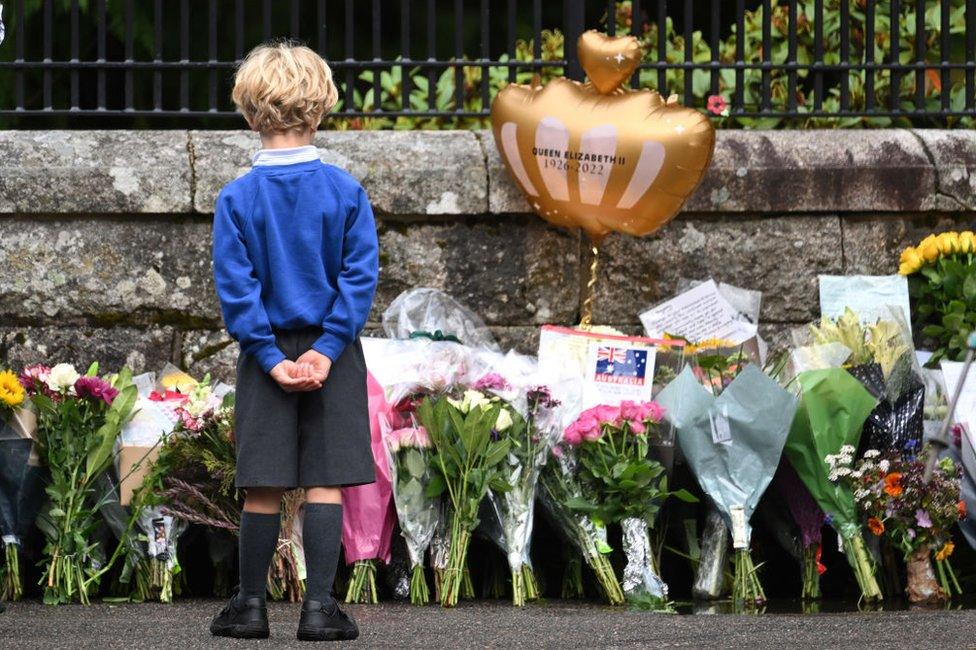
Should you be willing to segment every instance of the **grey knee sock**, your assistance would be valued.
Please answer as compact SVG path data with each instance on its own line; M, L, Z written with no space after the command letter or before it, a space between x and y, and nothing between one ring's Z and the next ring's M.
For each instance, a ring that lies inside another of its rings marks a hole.
M342 506L337 504L306 503L304 507L303 540L307 571L306 588L306 600L313 600L321 602L331 601L331 592L338 562L342 530Z
M242 598L266 597L268 571L278 540L280 525L280 517L279 513L267 514L244 511L241 517L239 544L240 594Z

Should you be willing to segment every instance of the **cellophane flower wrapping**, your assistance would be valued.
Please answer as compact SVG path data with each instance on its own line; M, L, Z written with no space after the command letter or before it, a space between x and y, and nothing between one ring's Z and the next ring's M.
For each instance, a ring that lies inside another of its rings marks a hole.
M822 529L825 522L825 514L798 476L790 463L784 459L781 463L774 478L774 488L785 502L790 513L800 532L800 545L803 553L802 570L803 585L802 597L806 599L820 598L819 576L825 571L825 567L819 562L822 549Z
M489 497L498 526L481 526L506 556L511 574L514 605L519 606L538 597L538 588L532 566L529 549L534 523L534 509L540 472L559 435L559 402L541 381L536 362L533 358L511 352L505 355L483 351L478 356L482 373L474 387L502 398L525 419L525 427L506 426L500 434L508 436L511 444L504 464L505 482L510 488L503 492L489 491Z
M724 595L726 587L725 575L728 556L729 540L729 531L722 514L714 505L710 505L705 520L700 543L700 552L692 590L694 598L698 600L717 600Z
M901 311L896 308L889 308L889 315L872 323L862 323L854 311L847 309L843 315L835 319L824 317L821 321L794 333L794 343L797 347L816 346L833 343L846 346L851 352L842 364L879 402L864 423L858 456L868 449L901 449L910 442L921 445L924 431L925 381L915 353L910 329Z
M429 601L429 592L424 573L424 556L429 547L438 590L450 555L450 542L446 535L436 536L439 529L446 530L448 513L441 498L427 496L427 489L434 475L430 437L416 416L416 409L427 395L442 395L473 383L473 348L497 350L497 344L482 320L474 313L443 292L435 289L418 288L406 291L394 300L383 314L383 327L388 339L372 341L366 358L371 371L386 390L389 407L386 417L381 419L382 433L387 453L398 520L412 566L410 596L412 603L421 604Z
M126 369L116 375L98 376L98 366L94 363L83 376L71 364L61 363L51 368L29 367L22 372L21 380L38 414L37 442L40 456L49 473L50 481L45 489L50 498L48 508L40 513L37 522L46 539L44 567L45 603L52 604L74 602L89 603L89 592L96 588L116 557L106 558L103 547L92 538L98 523L99 498L96 487L100 478L111 465L114 446L122 427L131 415L137 392Z
M390 462L381 430L381 420L385 422L389 408L384 390L371 373L367 373L367 390L371 440L376 480L371 484L342 488L343 518L342 540L345 560L349 564L356 564L350 581L346 601L351 602L377 603L377 592L375 578L375 561L390 562L392 534L397 521L393 503Z
M21 552L21 540L33 523L44 501L44 478L33 439L36 429L36 418L24 395L23 390L13 373L7 373L12 380L7 397L11 403L6 405L0 403L0 535L5 553L0 589L0 600L18 601L23 593L23 578L20 570Z
M796 399L754 364L748 364L716 395L704 387L692 366L687 366L677 378L658 395L657 399L677 431L678 442L701 487L719 510L731 532L736 553L748 554L751 536L751 518L760 498L775 474L796 408ZM765 600L760 588L746 594L748 600ZM748 571L752 561L743 557L744 566ZM759 584L754 574L749 580Z
M859 443L863 424L877 404L877 400L860 382L844 369L827 367L799 372L793 380L801 400L784 449L784 454L801 480L842 538L847 559L855 574L864 600L870 602L880 600L882 594L875 575L875 565L865 546L853 493L849 487L832 482L829 478L831 470L825 459L844 450L853 454Z

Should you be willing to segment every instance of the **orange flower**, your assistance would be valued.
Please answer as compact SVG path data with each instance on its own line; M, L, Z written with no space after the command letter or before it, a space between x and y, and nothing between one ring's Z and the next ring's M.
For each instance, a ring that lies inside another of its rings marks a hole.
M875 536L880 536L884 533L885 529L884 523L876 517L870 517L867 522L870 530Z
M940 562L946 560L954 551L954 543L948 540L936 554L935 559Z
M902 474L898 472L893 472L884 477L885 484L884 492L892 497L897 497L901 496L903 490L902 489L901 482Z
M965 501L961 500L957 503L957 507L958 515L959 519L965 519L967 516L967 507Z

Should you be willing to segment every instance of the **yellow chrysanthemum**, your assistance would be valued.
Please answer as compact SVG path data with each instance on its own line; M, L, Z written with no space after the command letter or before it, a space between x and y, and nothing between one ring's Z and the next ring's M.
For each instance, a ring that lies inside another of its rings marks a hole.
M954 550L954 543L951 541L947 541L939 550L936 554L936 560L941 562L945 560L953 554Z
M913 247L907 247L902 253L900 259L899 273L902 275L910 275L918 271L924 265L925 261L917 249Z
M943 255L952 255L959 251L959 235L957 232L949 231L938 235L936 240L940 251Z
M917 250L926 262L931 263L936 261L940 256L940 250L938 244L936 235L930 235L922 240L919 245Z
M24 400L25 394L23 387L18 380L16 375L12 371L6 370L0 373L0 400L7 408L14 408L22 404Z
M725 339L710 338L701 340L693 344L686 345L684 349L686 353L690 354L700 352L706 350L711 350L729 348L733 348L739 346L735 342Z
M960 252L965 254L972 253L976 253L976 235L971 231L965 231L959 234L960 244Z

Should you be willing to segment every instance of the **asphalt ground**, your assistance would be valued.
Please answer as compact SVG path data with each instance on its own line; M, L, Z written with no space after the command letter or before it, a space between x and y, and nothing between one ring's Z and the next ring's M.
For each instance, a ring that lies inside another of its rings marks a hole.
M976 609L816 613L797 613L665 615L616 609L572 601L550 601L516 609L499 600L463 604L455 610L390 603L373 606L348 606L362 628L360 639L346 646L381 648L896 648L976 648ZM253 642L212 638L207 630L210 619L223 603L212 600L180 600L173 604L94 605L49 607L35 601L12 603L0 618L0 648L126 648L267 648L310 647L294 639L299 606L273 602L269 607L272 638Z

